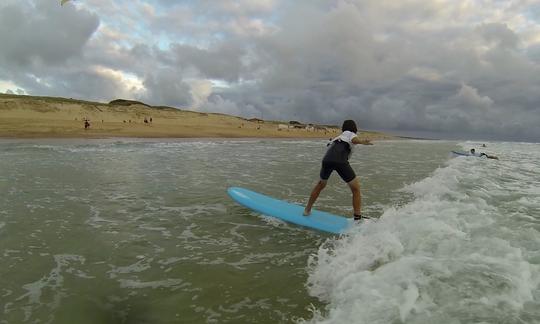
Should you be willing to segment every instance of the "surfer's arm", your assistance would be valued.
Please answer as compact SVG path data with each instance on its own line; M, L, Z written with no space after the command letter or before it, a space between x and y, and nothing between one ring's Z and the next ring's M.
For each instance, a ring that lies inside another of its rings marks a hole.
M480 157L484 156L489 159L497 159L498 161L498 157L486 154L487 153L482 153L481 152Z
M359 137L355 137L352 139L352 143L355 144L369 145L373 145L373 144L370 140L366 139L362 139L362 141Z

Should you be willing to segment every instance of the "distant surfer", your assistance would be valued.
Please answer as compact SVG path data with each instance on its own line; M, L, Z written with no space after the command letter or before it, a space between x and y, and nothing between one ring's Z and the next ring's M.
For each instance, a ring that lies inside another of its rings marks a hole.
M361 201L360 184L358 179L348 161L352 152L353 145L357 144L370 145L374 145L368 140L360 140L357 135L357 126L353 120L344 120L342 127L342 133L327 144L328 148L326 153L323 158L320 173L320 179L313 189L304 211L304 216L308 216L311 212L312 207L321 192L326 186L331 173L335 170L348 185L352 192L353 197L352 201L354 212L354 219L359 220L363 217L361 214Z
M474 148L470 150L470 154L473 156L482 157L484 156L489 159L497 159L498 161L498 157L489 155L485 153L476 153L475 149Z

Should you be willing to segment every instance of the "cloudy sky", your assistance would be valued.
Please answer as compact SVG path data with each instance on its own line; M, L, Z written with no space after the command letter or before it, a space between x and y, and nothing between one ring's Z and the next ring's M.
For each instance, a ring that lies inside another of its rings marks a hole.
M0 92L67 97L107 102L117 98L133 99L156 105L165 105L198 111L227 113L247 117L333 124L340 124L345 119L356 119L360 128L416 135L428 134L435 137L540 141L540 0L532 0L193 0L73 0L61 7L59 0L0 0Z

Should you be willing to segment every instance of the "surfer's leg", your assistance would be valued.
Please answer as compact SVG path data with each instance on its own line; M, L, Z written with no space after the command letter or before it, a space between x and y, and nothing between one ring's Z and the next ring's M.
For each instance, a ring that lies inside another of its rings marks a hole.
M308 216L311 212L311 209L313 205L317 199L321 191L326 187L327 181L328 180L321 179L315 186L312 191L308 202L303 213L304 216Z
M353 197L352 198L352 203L354 211L354 215L361 215L361 198L360 185L359 181L357 177L354 178L354 179L347 183L350 188L352 192Z
M307 216L311 213L311 209L313 205L317 199L321 191L326 187L327 181L334 169L334 164L323 161L321 165L320 175L320 179L313 189L310 195L309 201L304 210L303 215Z
M354 215L360 215L361 209L361 203L360 184L358 179L354 171L348 162L344 163L340 163L336 168L336 170L342 179L347 183L351 190L353 195L352 199L352 203L354 211Z

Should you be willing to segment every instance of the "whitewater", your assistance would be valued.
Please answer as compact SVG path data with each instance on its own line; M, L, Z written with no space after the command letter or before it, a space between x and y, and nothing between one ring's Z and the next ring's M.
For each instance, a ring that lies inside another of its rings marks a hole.
M490 143L486 149L497 154L499 161L470 157L451 158L426 178L404 186L401 191L415 196L410 202L398 207L387 206L378 219L366 221L352 230L348 235L326 241L309 259L309 277L307 283L310 294L327 303L326 307L314 309L314 316L306 322L322 323L540 323L540 151L540 144L524 143ZM457 145L464 150L480 147L480 143L464 142Z

